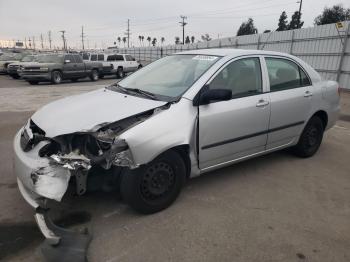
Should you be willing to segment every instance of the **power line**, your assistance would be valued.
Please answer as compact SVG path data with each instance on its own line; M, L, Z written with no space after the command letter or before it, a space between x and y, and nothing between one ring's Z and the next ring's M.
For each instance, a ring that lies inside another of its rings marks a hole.
M85 38L84 31L84 27L82 26L81 38L82 44L82 48L84 51L84 36Z
M52 38L51 40L51 31L48 31L48 35L49 47L51 51Z
M41 49L44 49L43 40L43 36L44 35L40 34L41 45Z
M180 18L183 20L179 22L182 27L183 31L182 29L183 33L183 41L182 43L184 46L185 42L185 33L184 29L187 24L185 21L186 18L187 20L187 17L186 16L182 16L181 14Z
M130 27L130 19L128 19L127 22L127 29L125 33L124 33L127 37L127 43L129 49L130 46L130 34L131 36Z
M62 33L63 46L63 50L66 50L66 43L65 32L67 31L64 30L60 30L62 31L58 31Z

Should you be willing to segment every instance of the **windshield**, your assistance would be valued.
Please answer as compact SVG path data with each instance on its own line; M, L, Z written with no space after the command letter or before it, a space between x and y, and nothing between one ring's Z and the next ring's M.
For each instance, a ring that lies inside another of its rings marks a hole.
M22 58L21 62L31 62L35 61L35 56L33 55L29 55L25 56L24 58Z
M203 73L207 71L219 58L218 56L196 55L173 55L160 59L144 68L138 71L119 82L119 85L124 88L137 89L151 93L155 95L171 97L179 97L193 85Z
M36 60L36 62L43 63L59 63L63 62L63 55L39 55Z

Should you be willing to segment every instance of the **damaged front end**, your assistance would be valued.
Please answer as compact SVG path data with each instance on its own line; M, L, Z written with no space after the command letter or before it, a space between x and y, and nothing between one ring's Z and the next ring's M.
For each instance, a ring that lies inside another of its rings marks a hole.
M147 119L164 108L164 107L150 110L124 119L113 123L107 123L96 126L90 130L78 131L74 133L61 135L54 137L47 137L44 131L30 119L27 125L18 132L14 141L15 159L14 164L14 168L20 191L25 199L36 211L35 217L38 225L41 231L47 240L48 246L55 246L62 242L62 229L58 229L47 216L47 199L61 201L68 187L70 179L74 177L76 181L76 191L77 195L81 195L86 192L89 173L92 168L97 166L105 170L109 170L113 167L125 167L131 169L139 167L133 160L132 154L126 141L119 138L120 134ZM80 244L87 247L89 241L89 237L80 237L85 244ZM64 234L66 239L72 238L67 232Z

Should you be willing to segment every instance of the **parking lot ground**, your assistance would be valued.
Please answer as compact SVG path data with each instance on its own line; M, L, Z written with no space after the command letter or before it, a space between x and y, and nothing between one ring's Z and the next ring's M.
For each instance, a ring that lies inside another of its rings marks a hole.
M152 215L145 216L137 214L124 204L115 193L90 193L82 197L73 196L66 198L59 212L61 224L75 228L87 225L91 230L93 237L88 253L88 261L267 261L350 261L350 97L350 93L342 93L342 113L337 125L326 133L320 150L314 157L307 159L299 159L285 151L270 154L215 171L189 181L177 201L165 211ZM0 260L11 261L40 261L41 257L38 248L43 239L34 222L33 211L20 196L12 169L12 140L15 133L37 108L49 101L65 96L95 89L114 80L105 80L94 83L85 82L55 86L51 85L32 86L16 83L17 87L11 86L4 87L3 82L9 81L4 76L0 76L0 194Z

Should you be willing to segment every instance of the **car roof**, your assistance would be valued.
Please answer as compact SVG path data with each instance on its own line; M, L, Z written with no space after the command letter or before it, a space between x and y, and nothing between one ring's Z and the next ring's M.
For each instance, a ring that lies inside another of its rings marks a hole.
M204 49L192 50L176 53L177 54L188 54L203 55L224 56L235 57L245 55L276 55L280 56L291 57L291 56L285 53L276 52L272 51L256 50L251 49L249 50L242 49L226 48L215 48L211 49Z

